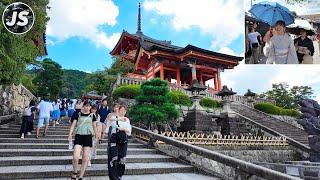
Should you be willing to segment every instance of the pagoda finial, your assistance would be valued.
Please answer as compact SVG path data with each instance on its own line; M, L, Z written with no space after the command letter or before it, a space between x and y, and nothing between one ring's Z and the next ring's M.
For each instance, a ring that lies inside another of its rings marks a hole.
M141 28L141 10L140 1L139 3L138 11L138 15L137 30L137 34L141 34L142 33Z

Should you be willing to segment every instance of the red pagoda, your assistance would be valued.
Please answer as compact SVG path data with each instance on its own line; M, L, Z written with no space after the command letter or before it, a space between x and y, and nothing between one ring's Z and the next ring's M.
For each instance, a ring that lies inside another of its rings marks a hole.
M176 46L171 44L171 41L156 40L143 34L141 30L141 11L140 4L139 2L137 31L135 34L131 34L126 31L123 32L114 49L109 53L114 56L120 56L123 61L130 61L135 64L135 72L126 74L127 77L147 80L155 78L159 78L163 80L168 80L168 82L187 89L196 81L201 85L205 85L207 81L213 79L214 83L214 87L207 87L217 93L222 88L220 74L225 69L232 69L239 64L243 57L237 57L206 50L192 45L188 45L185 47Z

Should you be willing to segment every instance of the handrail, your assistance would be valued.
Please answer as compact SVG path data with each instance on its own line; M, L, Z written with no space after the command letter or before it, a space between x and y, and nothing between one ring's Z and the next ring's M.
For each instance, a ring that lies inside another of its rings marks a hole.
M15 118L20 115L18 114L20 113L15 113L11 114L2 116L0 116L0 125L3 124L7 123L8 120Z
M299 179L301 178L294 177L277 171L273 170L248 162L216 152L203 148L196 146L170 138L149 131L144 129L133 126L132 127L133 132L135 132L150 136L153 139L162 141L170 145L172 145L196 154L204 157L218 162L242 171L252 175L255 175L266 179L270 179L272 180L276 179L287 180L294 180Z

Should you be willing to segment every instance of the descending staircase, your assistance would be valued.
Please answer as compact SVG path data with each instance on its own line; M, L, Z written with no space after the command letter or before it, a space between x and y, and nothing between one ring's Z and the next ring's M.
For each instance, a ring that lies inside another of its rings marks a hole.
M20 139L19 132L20 125L16 124L7 124L0 126L0 179L22 179L65 178L70 177L72 169L72 150L68 150L67 136L68 132L68 124L59 125L56 127L50 127L46 137L34 138L34 134L24 139ZM134 139L130 139L129 142L126 169L124 179L200 179L217 179L217 178L206 176L196 173L196 169L190 165L182 163L178 160L164 154L154 149L148 148ZM90 177L90 179L107 179L107 141L105 138L98 149L96 159L92 159L92 167L88 167L85 177Z
M232 103L230 106L231 109L240 115L255 122L259 127L263 126L270 129L270 130L278 133L294 140L298 142L307 147L308 147L308 136L306 132L304 130L292 125L282 121L267 114L260 111L239 103Z

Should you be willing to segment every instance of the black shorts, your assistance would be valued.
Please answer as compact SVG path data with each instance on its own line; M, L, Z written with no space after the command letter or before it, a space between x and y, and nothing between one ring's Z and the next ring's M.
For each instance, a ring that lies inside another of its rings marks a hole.
M74 145L80 145L84 147L92 147L93 145L92 139L92 135L82 135L76 134L75 136Z

